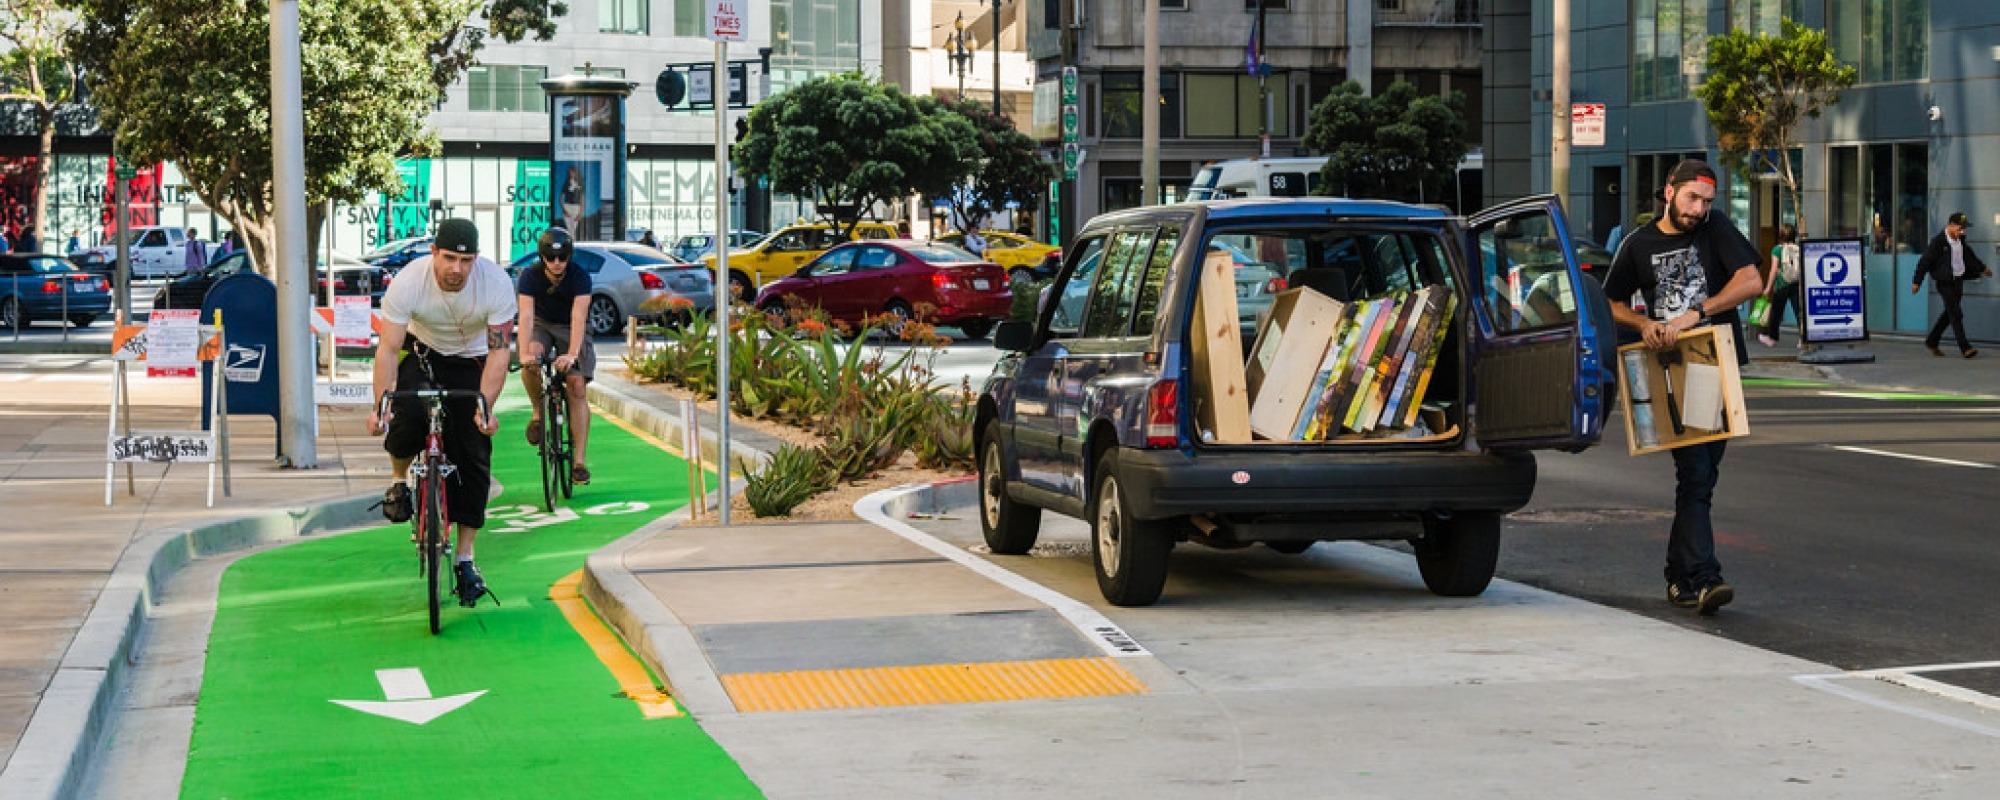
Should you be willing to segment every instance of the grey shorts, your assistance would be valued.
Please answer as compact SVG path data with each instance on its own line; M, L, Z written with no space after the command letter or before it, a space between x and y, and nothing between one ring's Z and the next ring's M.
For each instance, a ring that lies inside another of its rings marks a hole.
M541 343L547 352L559 355L566 353L569 345L570 326L536 320L534 330L534 340ZM593 379L596 362L593 343L590 336L586 333L577 363L572 367L572 371L582 375L586 381Z

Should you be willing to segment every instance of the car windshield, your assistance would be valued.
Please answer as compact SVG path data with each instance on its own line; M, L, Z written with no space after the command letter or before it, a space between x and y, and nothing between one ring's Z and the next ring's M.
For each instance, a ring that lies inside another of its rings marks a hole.
M934 243L929 245L915 246L905 248L909 254L927 263L936 264L979 262L979 258L968 251L951 245Z
M621 248L612 251L629 263L638 266L660 266L673 267L680 266L684 263L655 250L643 247Z
M38 273L54 273L78 271L76 267L67 261L52 257L34 257L24 259L31 271Z

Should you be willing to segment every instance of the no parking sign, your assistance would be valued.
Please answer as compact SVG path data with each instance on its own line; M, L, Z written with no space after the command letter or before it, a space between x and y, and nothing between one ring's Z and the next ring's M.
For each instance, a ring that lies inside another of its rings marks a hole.
M1806 240L1801 242L1803 340L1816 344L1867 340L1867 330L1863 256L1864 241L1860 238Z

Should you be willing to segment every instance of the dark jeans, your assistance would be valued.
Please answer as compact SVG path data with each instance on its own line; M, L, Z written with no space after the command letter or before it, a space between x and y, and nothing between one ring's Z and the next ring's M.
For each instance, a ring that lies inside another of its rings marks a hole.
M1776 289L1771 293L1769 313L1763 329L1763 334L1775 340L1781 339L1780 332L1788 304L1796 306L1803 317L1803 305L1800 297L1798 284L1794 283Z
M1669 540L1665 577L1670 582L1682 582L1693 588L1721 579L1721 566L1715 555L1711 509L1713 493L1719 477L1719 468L1726 446L1726 440L1682 447L1672 450L1677 480L1674 517Z
M1961 352L1972 349L1964 329L1961 303L1963 283L1958 280L1946 279L1936 281L1936 287L1944 308L1942 313L1931 329L1926 339L1926 345L1934 349L1940 344L1947 325L1949 325Z

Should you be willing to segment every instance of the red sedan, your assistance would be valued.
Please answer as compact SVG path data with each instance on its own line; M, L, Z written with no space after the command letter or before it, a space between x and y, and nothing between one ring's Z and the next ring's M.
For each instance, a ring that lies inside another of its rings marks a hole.
M798 296L806 305L821 308L834 319L856 326L866 317L886 312L908 318L915 316L919 305L931 306L927 321L960 329L968 339L981 339L1010 312L1012 297L1008 276L1003 268L953 246L909 240L870 240L844 243L824 253L791 275L765 285L757 295L756 306L767 313L784 311L788 297Z

